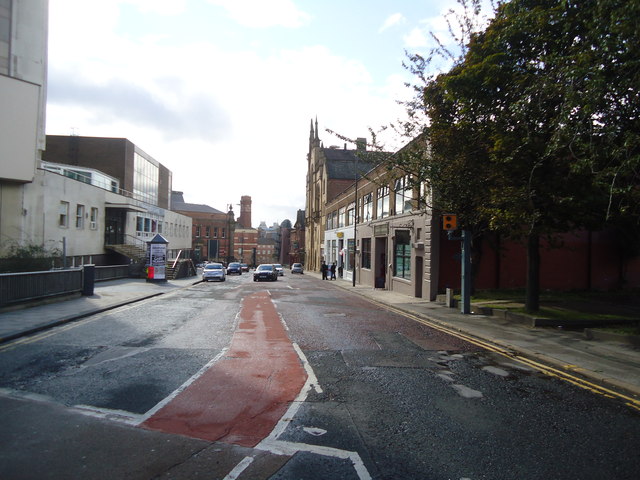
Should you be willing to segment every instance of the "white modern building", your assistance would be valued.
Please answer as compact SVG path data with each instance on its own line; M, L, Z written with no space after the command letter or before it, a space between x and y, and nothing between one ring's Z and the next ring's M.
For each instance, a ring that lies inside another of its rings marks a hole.
M45 151L49 142L45 134L48 16L48 0L0 0L0 257L16 246L35 246L62 253L67 265L122 263L129 254L118 246L129 244L138 246L137 257L145 249L146 243L159 233L169 241L168 258L174 258L181 250L190 250L192 222L190 217L169 210L172 173L126 139L84 139L80 137L55 137L50 140L55 148L47 160ZM107 156L100 147L106 144L122 147L114 156Z

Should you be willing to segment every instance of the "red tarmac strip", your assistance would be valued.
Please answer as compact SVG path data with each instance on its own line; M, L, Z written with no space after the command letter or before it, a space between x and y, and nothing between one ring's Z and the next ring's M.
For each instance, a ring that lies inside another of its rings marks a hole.
M270 433L303 387L307 375L267 292L258 292L244 299L240 314L240 322L233 336L229 352L188 387L141 425L146 428L213 441L219 441L249 447L255 446Z

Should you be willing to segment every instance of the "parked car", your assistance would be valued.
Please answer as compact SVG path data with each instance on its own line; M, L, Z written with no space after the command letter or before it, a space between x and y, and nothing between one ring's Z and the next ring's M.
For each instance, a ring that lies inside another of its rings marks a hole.
M304 273L302 264L300 263L293 263L291 267L291 272L292 274L295 273L303 274Z
M266 280L271 281L277 281L278 274L273 264L260 264L254 272L253 277L254 281Z
M206 282L213 280L220 281L226 281L226 276L225 269L221 263L209 263L204 266L202 274L202 280Z
M243 272L247 272L249 271L249 267L248 264L244 263L241 263L241 268Z
M231 262L227 267L227 272L226 270L227 275L236 274L241 275L242 271L241 264L236 262Z
M284 276L284 270L281 264L274 264L274 266L278 275L280 276Z

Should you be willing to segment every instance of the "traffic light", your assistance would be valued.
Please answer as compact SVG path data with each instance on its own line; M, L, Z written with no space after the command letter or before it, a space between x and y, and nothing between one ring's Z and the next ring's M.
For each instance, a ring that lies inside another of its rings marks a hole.
M443 216L443 230L452 231L457 229L457 216L454 214L446 214L444 215Z

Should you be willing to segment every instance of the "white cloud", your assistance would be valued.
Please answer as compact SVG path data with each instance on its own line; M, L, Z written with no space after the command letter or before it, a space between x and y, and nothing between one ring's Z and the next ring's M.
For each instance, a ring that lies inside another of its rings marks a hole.
M307 24L310 20L310 15L298 9L292 0L209 0L209 2L217 6L223 7L236 22L242 25L253 28L260 28L278 26L293 28L297 28Z
M380 33L393 27L402 24L406 22L406 18L400 13L396 13L389 16L385 21L381 27L380 26L379 33Z
M163 39L118 34L119 11L116 2L90 2L86 0L52 0L51 15L47 133L127 138L173 171L173 188L183 191L187 202L204 203L223 210L227 203L238 203L241 195L251 195L253 202L253 223L295 220L296 210L304 208L307 145L310 119L317 115L321 130L320 135L326 145L343 144L323 130L328 127L350 137L368 136L367 127L375 128L396 118L403 109L394 102L403 80L398 76L390 76L382 86L377 86L368 69L358 61L340 55L321 45L276 50L269 56L259 56L256 52L228 49L204 41L176 47Z
M121 0L134 6L144 13L154 13L169 16L176 15L185 11L186 5L186 0Z

